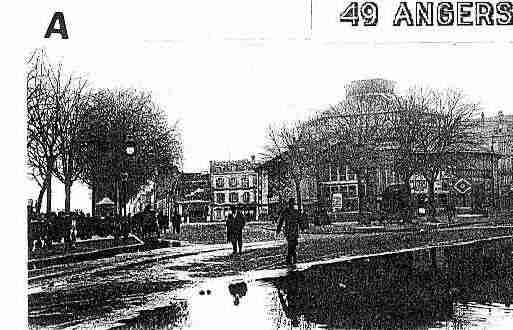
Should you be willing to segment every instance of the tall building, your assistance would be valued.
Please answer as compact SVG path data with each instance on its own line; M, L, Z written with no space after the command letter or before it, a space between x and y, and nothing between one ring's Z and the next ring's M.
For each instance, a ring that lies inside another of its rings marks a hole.
M231 207L234 207L249 219L257 219L257 198L258 200L257 188L258 178L255 169L255 160L253 156L250 161L246 159L229 161L210 161L210 175L212 190L212 219L215 221L224 221Z
M307 213L322 209L338 220L348 220L358 213L361 206L365 205L367 210L385 209L390 212L394 212L404 207L404 183L387 160L396 143L392 140L381 142L378 152L380 161L372 168L367 169L368 176L366 182L358 182L356 171L343 161L344 157L337 157L337 148L326 152L326 159L314 173L308 173L301 184L302 206ZM485 144L459 153L463 161L455 168L448 169L436 178L434 190L436 207L443 208L451 198L461 212L480 213L493 204L494 196L502 191L503 204L506 204L505 193L511 186L511 157L504 157L507 153L511 154L511 137L504 136L505 132L511 131L507 123L509 116L499 115L491 121L485 118L483 127L490 132L490 145ZM381 79L355 81L346 86L346 100L350 101L363 97L372 105L362 113L349 115L379 122L381 127L385 129L393 123L394 117L398 114L397 110L391 109L387 100L395 96L395 82ZM428 192L426 179L420 174L414 174L409 182L414 203L419 208L425 207ZM276 190L271 169L276 167L277 158L262 165L270 174L268 180L270 194ZM269 213L273 213L276 196L269 196ZM292 198L295 194L294 189L289 189ZM322 116L320 120L330 120ZM487 135L478 131L481 136ZM499 184L504 187L499 190Z

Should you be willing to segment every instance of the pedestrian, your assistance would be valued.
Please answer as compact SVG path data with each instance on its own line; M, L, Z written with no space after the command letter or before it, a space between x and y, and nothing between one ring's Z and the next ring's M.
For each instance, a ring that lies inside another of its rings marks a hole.
M234 239L234 216L232 212L230 212L227 217L226 224L227 242L231 243L233 248L233 254L236 254L236 243Z
M234 234L235 244L238 248L238 253L242 253L243 238L242 235L243 229L245 225L246 221L245 217L242 215L240 211L235 211L235 209L234 208L235 213L234 222Z
M282 226L284 226L283 231L287 240L287 253L286 262L291 265L297 263L297 256L296 249L298 244L299 230L302 225L303 218L299 212L295 208L295 202L294 198L290 198L288 202L288 206L282 212L279 218L276 233L277 236L282 229Z
M180 234L181 218L178 212L175 211L173 215L172 222L173 227L173 231L174 233L179 235Z
M164 215L162 211L161 210L158 214L158 221L159 227L162 233L162 234L166 234L167 230L169 226L169 221L167 217L167 216Z

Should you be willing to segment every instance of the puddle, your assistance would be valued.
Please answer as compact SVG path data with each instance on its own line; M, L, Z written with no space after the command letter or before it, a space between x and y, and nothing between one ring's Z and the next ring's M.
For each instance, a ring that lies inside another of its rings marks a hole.
M116 279L127 279L115 290L109 290L107 296L123 306L109 305L109 301L96 301L96 308L102 313L78 311L74 307L87 308L86 304L69 304L62 302L65 311L75 316L81 312L88 317L77 322L72 316L65 319L75 321L73 325L53 324L62 327L76 328L151 329L389 329L513 329L513 264L511 240L505 240L446 247L441 247L327 263L316 263L294 269L274 269L210 279L198 279L184 286L164 285L170 264L154 265L145 269L133 270ZM92 290L105 292L108 287L91 284L92 288L74 294L77 300Z

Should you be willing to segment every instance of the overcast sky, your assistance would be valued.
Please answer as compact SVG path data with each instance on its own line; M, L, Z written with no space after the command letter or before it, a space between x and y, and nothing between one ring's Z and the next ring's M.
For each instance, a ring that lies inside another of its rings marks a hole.
M190 22L195 13L191 6L184 17L167 7L166 11L173 19L167 19L160 7L143 8L141 14L134 5L125 7L122 16L115 5L102 6L103 11L95 14L95 5L70 8L64 1L61 7L44 7L41 3L33 22L34 26L46 25L55 8L63 8L69 23L70 39L65 41L36 39L26 50L45 46L52 61L62 61L65 69L86 75L94 88L132 87L151 91L156 102L167 111L170 121L179 120L183 131L184 153L184 171L208 170L209 160L241 159L260 152L264 143L266 127L273 122L306 117L311 112L343 99L345 94L344 86L353 79L384 78L396 81L399 91L416 84L440 88L448 87L461 89L482 105L485 113L490 114L502 110L506 113L512 113L511 87L513 48L510 43L436 44L422 43L359 44L338 42L333 39L319 38L305 39L304 27L306 16L301 13L307 9L307 1L290 12L292 1L285 1L277 10L289 11L291 19L287 21L271 15L268 22L230 15L230 24L224 24L201 11L196 23L203 19L203 25L195 25ZM89 208L88 193L77 185L72 196L72 208ZM261 39L256 34L238 33L232 41L230 27L250 24L252 28L264 25ZM63 206L63 188L56 185L55 204L58 209ZM177 37L176 26L188 23L188 37ZM99 20L88 29L84 25L87 17ZM106 28L100 23L110 15L111 20ZM29 190L32 197L38 192L32 185ZM236 1L222 1L238 8ZM281 37L265 37L274 31ZM207 23L211 23L214 29L209 32ZM155 34L150 33L152 27L156 27ZM215 10L211 5L204 10ZM246 40L243 35L252 36Z

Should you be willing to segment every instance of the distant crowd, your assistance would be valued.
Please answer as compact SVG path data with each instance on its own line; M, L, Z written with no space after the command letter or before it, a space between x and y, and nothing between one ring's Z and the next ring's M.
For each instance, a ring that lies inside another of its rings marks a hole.
M112 236L116 242L122 239L126 240L130 234L134 234L143 239L159 238L162 233L166 233L169 230L171 221L173 232L180 234L180 218L178 214L174 214L170 217L152 210L148 204L144 210L133 215L122 216L109 213L103 216L91 216L80 211L74 212L69 212L33 213L29 214L27 239L29 252L38 249L51 249L57 244L62 244L65 251L75 247L77 240L82 240L91 239L93 236L104 237Z

